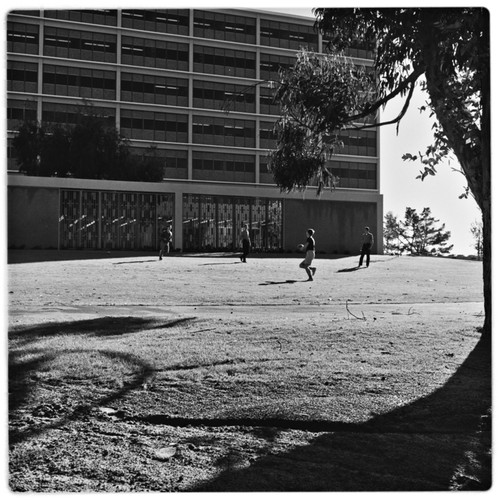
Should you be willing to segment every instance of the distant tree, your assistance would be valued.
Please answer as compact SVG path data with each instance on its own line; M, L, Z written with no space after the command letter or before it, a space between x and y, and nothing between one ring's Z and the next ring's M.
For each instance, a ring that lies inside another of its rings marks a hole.
M53 124L49 125L26 122L20 126L13 140L13 147L20 171L30 176L51 176L64 177L71 176L79 178L142 181L157 182L163 179L163 170L154 152L149 152L141 158L131 156L128 139L121 135L115 127L109 125L104 118L93 112L92 106L87 105L78 108L75 125Z
M445 224L438 225L439 220L435 219L431 214L430 208L425 208L418 214L414 208L407 207L404 220L399 221L392 215L389 219L392 243L393 247L401 253L409 253L415 255L423 255L448 254L452 249L454 245L445 245L449 240L451 235L450 231L445 231Z
M474 221L471 226L470 231L475 241L474 247L477 253L477 257L482 260L483 256L483 225L481 221Z
M40 171L37 175L44 176L48 176L65 177L69 175L70 171L70 163L71 135L69 130L65 125L55 124L47 128L41 145L39 159L40 157Z
M387 212L389 213L385 214L384 221L383 233L384 239L384 252L388 254L400 253L399 225L399 222L397 218L392 212Z
M124 170L129 158L129 150L128 141L117 132L116 128L108 126L105 119L96 114L85 113L79 115L77 123L71 130L70 165L71 173L74 177L81 178L125 180L126 176Z
M164 159L158 156L157 147L153 145L146 149L141 156L132 156L132 160L129 167L133 170L129 174L130 177L140 178L142 181L149 182L161 182L164 176Z
M12 144L16 157L20 172L24 173L31 176L50 175L42 172L41 165L41 155L45 138L46 131L44 127L39 126L34 122L27 121L22 124L17 131L17 133L12 142Z

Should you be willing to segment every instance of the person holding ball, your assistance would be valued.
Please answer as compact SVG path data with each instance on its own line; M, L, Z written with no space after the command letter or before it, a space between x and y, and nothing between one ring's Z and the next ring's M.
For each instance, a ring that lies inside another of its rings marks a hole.
M315 233L314 229L308 229L306 233L307 238L305 244L301 244L297 247L301 250L303 250L306 252L304 260L300 263L299 267L305 269L307 273L308 277L308 281L313 281L313 277L316 271L316 267L311 267L312 262L315 257L315 241L314 237L313 237Z

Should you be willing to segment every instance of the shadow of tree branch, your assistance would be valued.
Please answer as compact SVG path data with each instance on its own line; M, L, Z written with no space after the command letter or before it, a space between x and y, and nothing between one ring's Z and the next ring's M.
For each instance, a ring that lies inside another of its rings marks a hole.
M27 440L43 433L50 429L59 428L65 423L79 418L93 407L108 405L123 398L126 394L142 386L154 371L153 367L138 357L118 351L106 350L74 350L66 349L51 353L43 352L36 359L32 359L29 363L20 363L13 360L9 364L9 412L13 412L23 404L36 389L36 384L32 381L30 374L41 370L58 356L66 354L77 353L82 355L88 352L95 353L112 360L116 360L135 365L138 369L138 374L121 389L113 392L105 397L97 398L77 407L51 422L28 430L9 432L9 441L11 445Z
M8 335L9 341L15 341L19 346L32 343L39 339L71 334L88 335L105 337L123 335L146 330L165 328L170 328L187 323L195 319L194 317L181 318L175 319L165 322L161 322L156 318L128 317L115 317L111 316L85 320L63 322L54 322L36 325L28 327L14 327L10 329Z
M105 405L120 399L128 393L142 386L152 375L154 368L140 357L119 351L100 349L69 349L51 350L30 348L29 346L42 339L64 335L81 335L104 336L122 335L150 329L170 328L189 322L195 318L180 318L165 322L137 317L106 317L96 319L68 322L52 323L32 326L27 328L13 328L9 333L9 341L16 341L16 349L9 349L8 377L9 381L9 412L13 412L24 404L37 389L37 383L33 377L37 372L41 371L59 356L76 353L83 355L87 353L97 354L115 362L116 360L136 367L138 374L122 388L105 397L89 401L89 404L64 413L62 417L49 424L43 425L39 428L22 431L13 431L9 433L9 442L13 444L23 441L43 432L48 429L59 427L68 421L81 417L81 413L92 407Z
M319 436L306 446L299 446L286 453L264 456L245 468L226 470L213 480L204 482L190 491L444 491L451 489L486 490L491 486L490 448L491 362L490 345L480 341L465 361L444 386L427 396L388 413L374 417L363 424L352 426L336 423L336 428ZM466 474L471 455L482 463L474 472Z

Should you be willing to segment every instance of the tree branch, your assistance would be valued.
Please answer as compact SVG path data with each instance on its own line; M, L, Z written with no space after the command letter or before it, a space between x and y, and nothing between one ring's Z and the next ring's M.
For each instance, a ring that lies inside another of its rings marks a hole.
M396 118L383 122L381 122L359 126L356 126L345 128L345 130L361 130L374 128L378 128L382 126L390 125L396 123L397 123L397 133L398 131L398 126L400 121L405 115L407 111L410 104L411 99L413 95L415 87L415 82L412 82L409 87L409 92L403 107L402 109Z
M390 121L379 124L375 124L375 126L381 126L395 123L401 119L405 114L407 110L414 91L415 85L419 77L423 75L425 71L424 67L422 66L415 69L408 78L399 84L399 86L387 95L370 106L366 110L359 114L350 117L350 121L353 121L357 119L364 118L378 111L381 107L385 105L392 99L407 89L410 91L402 110L398 117Z

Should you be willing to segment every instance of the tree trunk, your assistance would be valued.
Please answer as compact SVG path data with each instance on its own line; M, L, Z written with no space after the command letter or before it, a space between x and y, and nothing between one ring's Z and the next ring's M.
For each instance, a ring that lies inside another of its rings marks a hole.
M492 326L492 267L491 210L491 144L490 121L490 64L483 76L482 74L482 106L483 110L482 129L482 208L483 235L483 267L485 319L483 327L483 338L489 343L491 342Z
M452 86L447 85L447 79L439 60L437 45L430 42L434 37L430 36L424 50L427 88L435 114L441 126L450 146L458 160L467 180L469 188L482 212L483 230L483 264L484 320L482 335L482 340L489 343L491 339L492 315L492 294L491 275L492 268L491 257L491 195L490 114L490 60L485 52L489 50L489 42L485 39L483 49L484 53L479 55L485 60L477 77L481 79L481 104L483 113L478 133L479 138L476 143L469 144L464 138L469 136L468 131L460 128L459 124L466 120L459 120L462 103L459 95L454 96ZM430 21L427 28L430 33L433 27ZM488 34L488 25L483 31ZM487 20L483 24L490 25Z

